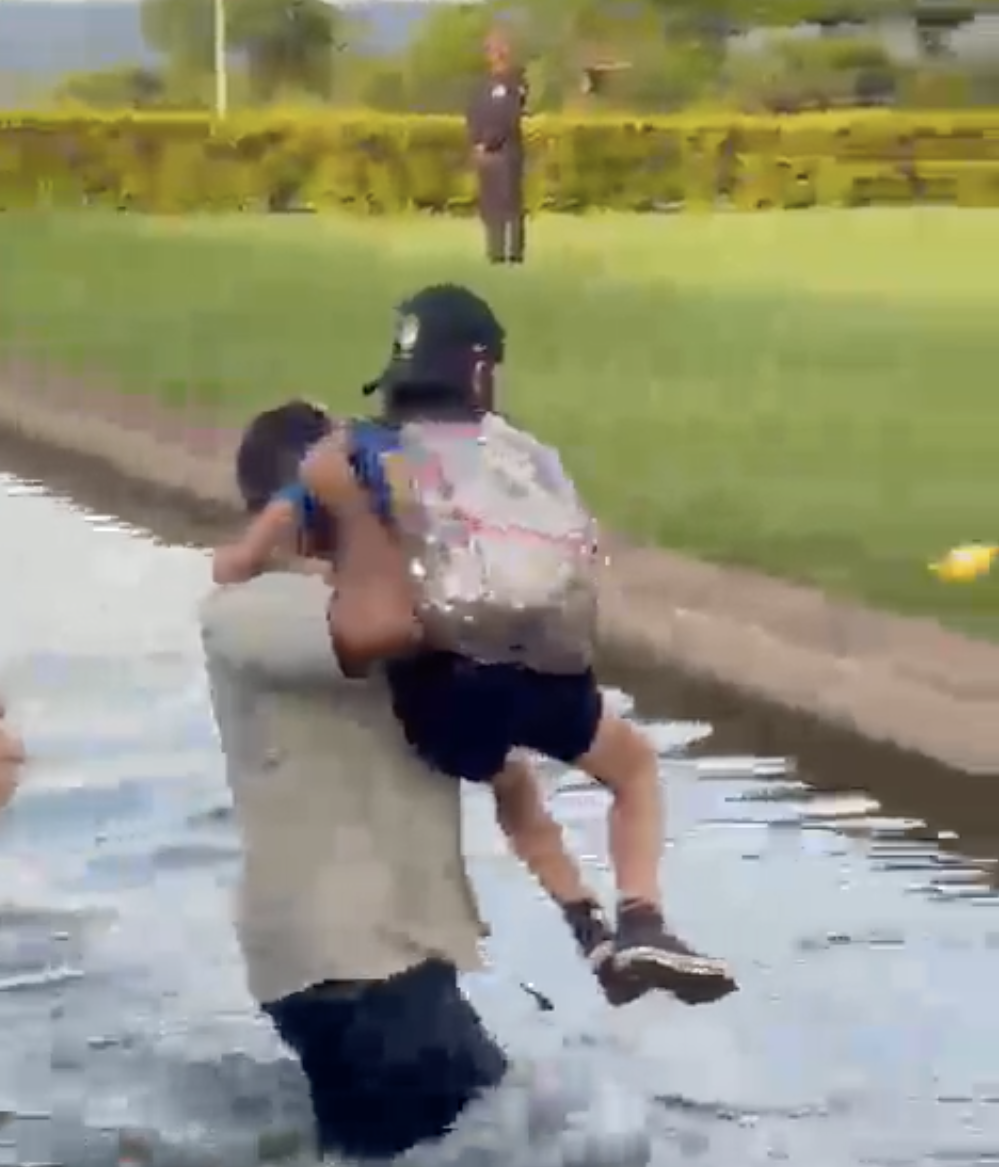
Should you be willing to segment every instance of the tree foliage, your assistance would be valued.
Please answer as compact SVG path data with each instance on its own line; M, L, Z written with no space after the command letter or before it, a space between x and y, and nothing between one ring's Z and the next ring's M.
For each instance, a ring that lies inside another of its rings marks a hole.
M805 39L785 37L777 39L760 52L741 54L728 63L725 74L725 103L747 111L765 110L789 112L809 108L824 108L849 104L875 104L891 97L895 89L893 64L885 47L877 39L858 37Z
M164 79L157 72L137 66L127 66L87 73L73 74L63 79L53 94L57 102L81 105L94 109L149 108L163 105L166 94Z
M415 111L428 111L461 109L466 101L469 88L474 78L481 74L483 66L483 43L495 17L488 4L440 4L434 6L420 23L412 40L402 57L402 83L408 106Z
M762 27L791 27L806 23L832 24L863 23L890 15L914 10L917 0L649 0L668 23L713 32Z
M467 0L456 3L429 3L408 44L394 52L378 51L349 5L342 11L322 0L225 0L232 103L272 101L286 97L418 112L456 112L464 107L472 81L482 73L484 36L495 24L507 28L529 75L532 111L585 107L663 112L693 106L733 104L741 108L794 108L867 99L864 94L957 92L947 54L950 26L968 14L960 2L949 0ZM166 56L162 77L171 103L205 104L212 92L215 0L140 0L146 41ZM924 57L918 79L913 65L891 61L874 33L859 27L899 13L918 17ZM151 101L138 69L69 80L65 94L86 92L90 103L109 104L114 93L135 106ZM731 33L760 26L774 30L774 37L751 54L733 50ZM850 36L826 35L814 39L788 38L776 31L803 23L819 24L826 33L851 24ZM974 92L996 92L992 74L984 75Z
M329 95L335 54L340 46L338 35L341 14L324 0L224 0L226 47L245 61L252 95L260 100L269 100L284 90ZM215 0L142 0L142 29L147 42L166 56L174 73L193 74L210 70L215 55Z
M143 36L147 44L167 57L171 71L194 74L211 70L214 52L214 10L212 0L143 0L141 7L141 24Z

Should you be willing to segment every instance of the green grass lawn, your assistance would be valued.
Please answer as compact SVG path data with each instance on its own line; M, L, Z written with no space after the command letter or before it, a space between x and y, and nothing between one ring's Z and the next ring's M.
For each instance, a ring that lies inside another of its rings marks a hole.
M478 227L470 221L361 221L296 217L165 220L109 215L0 215L0 348L44 354L70 367L108 374L129 391L150 392L246 414L258 403L298 394L320 398L345 411L364 407L357 388L385 359L394 300L424 283L460 279L491 297L510 327L507 403L529 426L560 443L602 518L630 533L710 558L752 565L900 611L929 613L981 635L999 637L999 580L964 586L939 584L925 571L926 560L953 542L999 536L999 212L920 210L708 216L551 218L534 226L531 259L524 269L491 269L481 260Z

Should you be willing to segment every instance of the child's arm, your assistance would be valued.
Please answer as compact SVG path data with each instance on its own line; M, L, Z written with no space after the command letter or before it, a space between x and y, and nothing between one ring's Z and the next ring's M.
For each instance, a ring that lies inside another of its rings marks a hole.
M249 581L273 564L276 557L283 551L288 556L293 555L299 526L299 516L293 500L280 498L271 502L251 520L240 539L233 543L215 549L213 556L213 579L216 584L231 584Z
M301 467L301 480L309 493L337 524L336 588L331 607L331 624L335 647L344 668L361 674L373 662L410 650L419 641L420 629L415 613L415 596L403 550L386 525L379 519L364 488L358 482L350 465L344 433L336 432L313 448Z

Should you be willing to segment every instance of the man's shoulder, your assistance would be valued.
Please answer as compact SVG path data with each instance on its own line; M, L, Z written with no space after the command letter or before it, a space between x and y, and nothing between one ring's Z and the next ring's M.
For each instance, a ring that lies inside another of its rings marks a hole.
M534 449L546 450L555 448L550 445L524 426L513 420L506 414L499 412L490 412L485 415L484 421L487 437L492 436L499 439L504 439Z
M269 571L247 582L214 587L202 601L199 612L202 628L208 631L220 621L227 623L264 618L286 618L296 611L306 610L325 612L332 593L330 588L319 576L281 571Z
M278 571L270 572L248 582L217 587L203 600L199 614L203 644L210 661L243 671L255 673L263 683L294 684L325 684L343 677L331 644L328 616L332 590L320 577Z

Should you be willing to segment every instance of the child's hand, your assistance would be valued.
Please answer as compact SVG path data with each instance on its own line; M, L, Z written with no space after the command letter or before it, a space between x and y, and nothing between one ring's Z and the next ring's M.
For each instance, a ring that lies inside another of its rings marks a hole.
M0 767L7 765L16 765L25 761L26 755L22 742L0 721Z
M12 799L17 789L18 781L15 765L0 760L0 811L1 813Z
M213 582L217 585L226 585L247 582L257 574L255 566L243 545L235 544L216 548L213 554L212 567Z
M273 566L276 557L293 553L298 533L298 517L294 504L286 499L274 500L252 519L246 530L238 541L217 548L213 555L213 580L217 586L247 582Z

